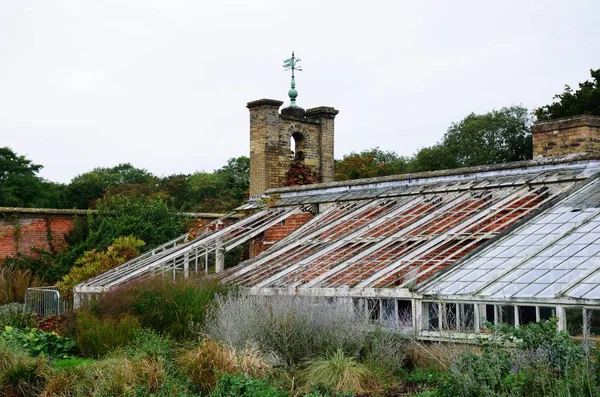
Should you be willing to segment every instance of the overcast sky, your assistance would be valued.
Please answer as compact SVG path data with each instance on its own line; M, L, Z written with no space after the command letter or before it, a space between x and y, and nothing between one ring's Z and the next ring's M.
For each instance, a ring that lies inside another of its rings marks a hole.
M439 140L450 124L473 112L479 113L518 103L531 109L549 103L565 86L589 79L589 68L600 68L600 1L355 1L269 0L187 1L171 0L117 1L1 0L0 9L0 146L6 146L45 166L40 175L54 181L64 182L95 167L128 162L159 175L210 171L225 164L228 158L249 154L248 101L263 98L286 100L290 77L280 65L295 50L305 68L297 76L298 104L303 107L332 106L340 110L336 123L336 156L377 146L406 156Z

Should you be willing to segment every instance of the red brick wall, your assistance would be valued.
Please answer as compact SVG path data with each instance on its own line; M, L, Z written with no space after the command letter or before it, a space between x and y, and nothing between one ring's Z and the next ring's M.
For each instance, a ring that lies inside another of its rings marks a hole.
M66 244L64 238L74 224L74 217L70 215L56 215L42 214L38 215L24 214L11 214L0 218L0 259L11 256L15 256L17 253L30 254L34 252L34 248L38 248L46 250L60 250L64 248Z
M262 236L251 241L250 246L250 257L253 257L259 254L274 243L282 239L310 220L314 216L308 212L306 213L291 215L283 221L266 230Z
M18 212L14 211L4 213L0 212L0 260L20 253L28 255L34 253L36 248L46 250L54 250L58 251L66 247L65 235L73 228L76 216L86 216L86 214L64 213L68 211L58 210L47 210L56 212L63 211L63 213L36 213L33 211L44 211L35 209L30 212ZM215 216L199 216L196 224L200 226L215 220ZM236 219L226 219L220 227L226 227L233 223Z

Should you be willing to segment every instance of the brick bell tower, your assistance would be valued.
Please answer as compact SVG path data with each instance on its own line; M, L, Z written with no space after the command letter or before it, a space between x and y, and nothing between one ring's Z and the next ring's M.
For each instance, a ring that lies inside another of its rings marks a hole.
M288 93L291 105L278 111L284 102L270 99L261 99L247 103L250 114L250 197L258 197L271 188L287 186L287 174L292 161L302 161L319 182L332 182L334 177L334 120L339 111L331 107L318 107L305 110L296 105L297 91L295 87L294 71L299 69L297 65L298 60L292 52L292 57L284 62L284 67L292 72L291 88Z

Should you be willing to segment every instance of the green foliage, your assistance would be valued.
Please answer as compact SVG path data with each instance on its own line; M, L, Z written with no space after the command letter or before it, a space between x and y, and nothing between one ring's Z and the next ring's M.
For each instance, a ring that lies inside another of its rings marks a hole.
M0 147L0 206L9 206L22 207L26 206L35 200L41 193L40 179L35 175L42 169L41 165L35 164L23 156L18 155L7 147Z
M450 370L438 389L439 396L563 396L592 396L600 394L600 378L596 369L600 363L598 353L585 343L579 343L569 338L565 333L556 331L557 319L550 321L526 325L519 328L494 328L493 331L499 334L499 341L512 342L514 349L507 349L498 344L484 343L484 352L479 355L469 352L462 355Z
M400 156L391 151L384 151L377 148L366 150L359 153L351 153L342 157L344 158L335 161L335 180L346 180L375 177L398 174L406 172L408 161L405 157Z
M4 331L0 334L1 338L19 346L33 356L64 358L68 357L74 352L75 342L69 338L59 335L54 332L46 332L35 328L25 329L16 328L9 326L5 326Z
M122 236L133 236L146 242L148 248L152 248L176 237L182 234L185 229L181 218L177 213L168 203L161 199L155 199L144 196L135 197L127 196L107 196L97 203L98 215L90 221L89 234L86 240L87 249L103 250L116 238Z
M68 186L68 195L72 207L85 209L91 207L97 199L101 198L108 188L120 185L143 185L151 183L156 178L146 170L137 168L128 163L109 168L104 168L98 167L93 170L75 177Z
M24 156L17 154L8 147L0 147L0 206L25 207L56 208L61 208L66 204L65 197L65 186L60 184L47 181L37 176L37 174L44 166L36 164Z
M75 228L70 234L68 240L71 245L68 250L57 254L54 258L54 265L45 268L45 278L51 281L60 279L69 272L76 262L89 250L104 251L119 237L131 236L146 243L145 249L150 249L183 234L185 229L182 219L172 207L165 201L144 196L106 196L97 203L98 214L90 217L86 220L79 218Z
M556 101L551 104L543 106L535 110L535 114L539 120L543 121L566 117L586 114L591 115L600 115L600 69L594 70L590 70L592 80L579 83L579 89L574 90L566 84L564 93L553 96Z
M76 327L75 336L80 353L86 357L101 357L114 350L127 344L133 340L140 330L140 325L138 320L134 317L130 315L125 315L115 319L107 318L98 318L88 311L78 311L76 317Z
M3 329L4 326L8 326L18 328L29 328L35 326L35 320L32 313L25 310L25 305L21 303L9 303L11 304L1 305L0 308L0 329Z
M338 391L347 391L358 392L371 391L379 387L375 374L365 365L356 361L353 357L345 355L340 348L335 353L324 359L319 359L309 362L301 374L306 383L321 386L332 388Z
M69 358L56 360L52 363L52 367L57 370L65 370L92 363L95 362L91 359L74 357Z
M531 159L532 155L532 140L530 130L532 121L526 108L519 106L513 106L479 115L472 113L459 122L451 125L439 144L420 150L411 161L408 167L409 171L414 172L492 164Z
M200 327L203 323L207 312L214 301L217 294L225 293L227 289L216 280L202 279L187 279L179 278L175 280L158 276L152 279L145 280L108 292L99 300L97 310L102 316L116 318L124 314L130 313L138 317L143 327L152 329L160 333L167 333L175 339L185 339L194 336L191 326Z
M240 205L248 199L249 179L249 158L244 156L236 158L229 159L227 165L211 173L205 172L198 172L189 176L188 181L192 195L195 199L189 203L187 209L200 212L217 212L228 211Z
M276 389L263 381L259 380L240 374L224 374L221 378L216 387L210 394L211 397L253 397L257 396L266 397L284 397L288 395Z
M131 236L125 237L117 237L105 251L97 251L94 249L85 252L75 263L76 266L71 269L69 273L63 277L62 281L56 284L61 290L64 296L72 296L72 291L74 286L81 282L103 273L139 255L140 253L139 249L145 245L143 241Z

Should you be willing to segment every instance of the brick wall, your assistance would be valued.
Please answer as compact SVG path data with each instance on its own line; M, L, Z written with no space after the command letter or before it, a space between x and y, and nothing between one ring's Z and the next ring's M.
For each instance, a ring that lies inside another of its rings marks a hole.
M303 214L292 215L283 221L266 230L261 236L252 240L250 244L250 257L253 257L259 254L273 244L287 236L310 220L314 216L308 212Z
M576 153L593 152L600 152L600 117L584 115L535 124L532 128L533 144L533 156L558 156Z
M34 253L37 248L50 251L60 251L66 247L65 236L73 227L77 216L87 216L88 210L39 209L23 208L10 208L0 207L0 260L9 257L14 256L19 253L27 255ZM222 217L222 214L199 213L184 213L180 215L187 218L197 219L197 227L204 225ZM225 219L219 227L226 227L238 219Z
M58 251L65 247L65 236L72 228L74 224L74 215L58 214L23 214L13 213L5 216L0 219L0 259L11 256L15 256L17 253L28 254L32 254L36 248L51 251L51 250Z

